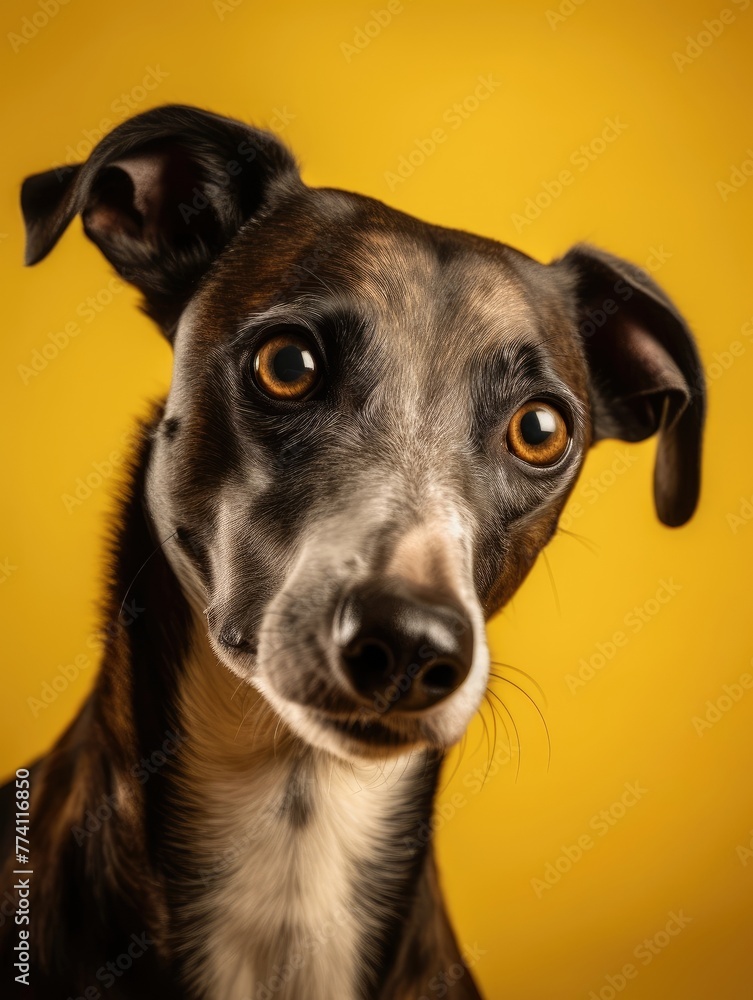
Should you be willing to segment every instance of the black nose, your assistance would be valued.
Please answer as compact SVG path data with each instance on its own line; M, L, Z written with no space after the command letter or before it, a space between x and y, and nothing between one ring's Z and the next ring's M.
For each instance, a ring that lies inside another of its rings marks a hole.
M426 709L446 698L460 686L470 671L473 654L473 633L471 623L461 610L443 599L435 600L424 591L419 592L399 582L389 585L365 584L350 593L342 600L335 618L335 639L340 648L343 670L348 683L360 701L381 713L388 710L417 712Z

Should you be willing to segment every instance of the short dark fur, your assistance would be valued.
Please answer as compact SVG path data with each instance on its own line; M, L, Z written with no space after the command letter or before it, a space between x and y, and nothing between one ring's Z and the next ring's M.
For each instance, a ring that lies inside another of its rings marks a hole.
M472 583L486 619L513 595L552 535L587 446L605 436L637 441L659 432L654 491L660 520L678 526L692 515L698 496L705 385L688 325L653 280L612 255L580 245L548 267L491 240L423 223L362 196L305 187L288 150L267 133L195 108L157 108L120 125L96 147L86 164L28 178L21 199L28 232L27 263L37 263L51 250L75 214L115 269L143 292L146 310L172 342L187 323L177 385L189 387L172 413L159 408L144 425L124 493L110 557L101 671L80 715L32 773L32 827L35 864L32 986L18 994L40 1000L82 995L100 966L124 952L132 934L148 933L148 953L106 995L121 999L194 995L184 980L188 925L180 907L203 888L192 869L191 848L177 844L174 818L192 819L180 749L143 784L133 771L167 739L182 740L178 693L192 641L192 610L182 579L194 577L209 595L206 620L218 654L240 670L252 669L267 605L279 591L297 539L320 518L347 511L357 489L390 478L400 498L391 515L364 534L362 554L376 577L385 572L397 542L419 520L432 475L441 468L441 491L461 497L476 519ZM353 904L368 902L381 916L373 959L363 958L363 1000L416 1000L439 972L462 960L442 902L430 844L424 844L387 869L378 855L363 863L353 882ZM244 380L264 316L275 308L303 318L322 345L328 390L313 402L269 406ZM347 729L353 706L329 675L317 628L342 595L313 578L280 617L311 658L305 671L281 659L275 676L279 692L293 704L318 707ZM559 472L499 464L500 420L514 402L553 394L569 410L573 445L567 490L557 489ZM243 520L231 591L220 593L215 556L220 525L212 502L220 486L236 488L257 476L266 486L239 499ZM414 789L415 814L393 817L385 846L414 842L430 819L444 747L432 747ZM317 808L304 762L290 772L281 810L292 831L305 830ZM420 364L433 374L420 384L421 441L410 440L397 407ZM1 969L4 985L13 980L12 924L3 910ZM103 801L118 803L96 835L74 835ZM453 989L456 1000L480 997L469 970ZM435 597L451 603L449 583L437 579ZM404 730L387 727L390 739L404 739ZM405 380L392 396L390 378Z

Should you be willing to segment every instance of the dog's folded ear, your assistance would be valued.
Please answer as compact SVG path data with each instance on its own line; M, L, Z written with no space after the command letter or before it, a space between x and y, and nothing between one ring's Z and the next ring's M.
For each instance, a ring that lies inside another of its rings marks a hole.
M591 375L590 390L595 439L614 438L638 442L658 432L659 437L654 474L654 496L659 519L669 526L681 526L693 515L699 495L702 437L705 408L705 383L700 359L689 327L662 289L644 271L608 253L580 244L554 264L567 272L576 301L577 321Z
M81 214L85 231L120 275L144 292L146 311L162 326L168 336L204 272L243 223L268 204L278 192L301 184L293 156L273 135L193 107L174 105L152 109L119 125L95 147L86 163L31 176L23 183L21 201L27 232L26 264L35 264L49 253L75 214Z

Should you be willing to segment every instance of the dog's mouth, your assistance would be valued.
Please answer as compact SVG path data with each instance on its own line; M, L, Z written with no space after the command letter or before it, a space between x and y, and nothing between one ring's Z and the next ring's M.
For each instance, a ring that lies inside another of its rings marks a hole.
M323 727L341 735L354 744L385 750L399 750L408 749L419 744L421 735L414 726L412 733L404 725L398 728L386 724L380 719L360 713L355 713L349 718L333 717L319 710L315 710L316 721Z
M429 720L404 714L378 713L367 707L359 706L335 691L317 692L318 697L305 699L296 696L290 697L291 692L282 693L269 683L261 683L259 687L279 717L304 741L348 760L359 762L398 756L413 750L430 747L438 748L444 743Z

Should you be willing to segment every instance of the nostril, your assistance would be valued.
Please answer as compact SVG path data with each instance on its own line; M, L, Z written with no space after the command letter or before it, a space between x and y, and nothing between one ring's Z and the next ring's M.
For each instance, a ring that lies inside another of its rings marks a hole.
M447 662L436 662L426 669L421 678L422 685L428 691L437 696L447 695L456 689L460 683L460 672L454 664Z
M332 633L342 673L341 679L348 688L350 694L377 711L418 712L431 708L459 689L470 671L473 652L473 631L470 621L455 604L440 603L433 595L412 589L399 581L388 583L363 583L341 598L333 616Z
M386 645L378 640L370 639L358 644L352 651L345 654L344 659L348 664L351 676L358 690L363 694L370 694L377 690L394 668L394 661L392 653Z
M392 655L386 646L380 642L373 640L362 643L358 659L362 668L372 673L378 673L381 675L392 666Z

